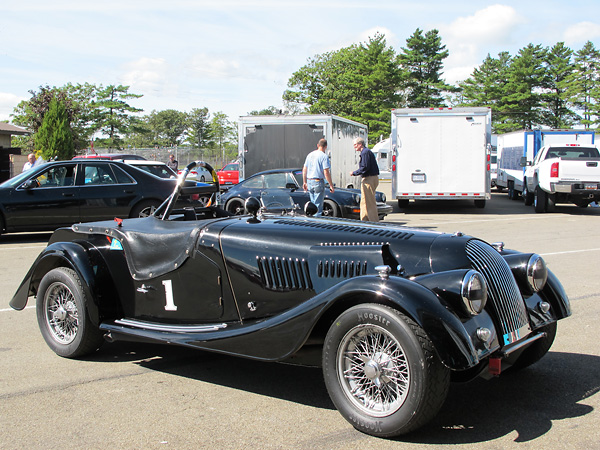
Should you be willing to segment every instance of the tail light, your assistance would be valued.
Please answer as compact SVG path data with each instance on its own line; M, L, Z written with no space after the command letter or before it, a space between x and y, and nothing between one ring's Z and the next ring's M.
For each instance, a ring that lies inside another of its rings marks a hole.
M551 164L550 177L552 178L558 178L559 176L559 162L555 162Z

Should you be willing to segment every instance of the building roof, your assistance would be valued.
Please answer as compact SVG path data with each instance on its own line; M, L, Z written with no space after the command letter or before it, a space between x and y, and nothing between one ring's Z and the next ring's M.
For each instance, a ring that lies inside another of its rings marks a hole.
M27 135L32 133L28 130L24 128L13 125L8 123L0 122L0 134L5 135Z

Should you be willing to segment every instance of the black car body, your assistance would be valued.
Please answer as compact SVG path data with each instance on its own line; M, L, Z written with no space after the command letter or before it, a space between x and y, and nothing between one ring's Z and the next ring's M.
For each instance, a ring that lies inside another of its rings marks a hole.
M302 169L276 169L257 173L234 186L221 195L221 201L227 211L237 214L243 213L245 199L252 197L260 197L262 191L269 189L287 189L294 202L303 207L310 199L309 192L302 190ZM336 188L332 194L326 186L323 210L323 215L328 216L350 218L355 219L360 218L360 190L354 189ZM376 197L379 218L381 219L392 212L392 207L386 204L385 194L378 191Z
M285 211L272 215L251 198L245 204L251 215L235 216L215 206L169 217L168 206L146 218L82 224L56 231L29 271L10 303L14 309L24 309L30 296L36 296L39 327L48 345L60 356L79 357L96 351L104 339L168 343L261 360L322 365L327 390L339 411L356 429L378 436L393 436L415 430L434 416L442 406L451 380L461 381L497 375L509 367L522 368L534 363L548 351L555 337L557 321L570 315L569 300L559 280L547 269L540 255L511 251L459 233L447 234L338 218L318 218Z
M148 214L158 206L172 193L177 179L163 179L132 166L117 161L86 159L51 162L39 165L8 180L0 185L0 232L39 231L53 230L59 227L79 222L111 219L115 217L128 218ZM180 200L184 204L192 201L188 195ZM189 186L195 186L195 182L189 182Z

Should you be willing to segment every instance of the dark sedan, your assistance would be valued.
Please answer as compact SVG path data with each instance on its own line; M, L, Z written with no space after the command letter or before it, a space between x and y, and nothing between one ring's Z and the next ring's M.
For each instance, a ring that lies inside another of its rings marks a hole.
M267 189L284 189L288 190L295 203L302 207L310 200L309 193L302 189L302 169L276 169L258 173L237 184L221 195L221 201L227 211L236 214L243 213L245 200L250 197L261 198L261 192ZM323 209L323 216L351 218L356 219L360 218L360 190L338 188L332 193L326 188ZM377 191L376 198L379 218L381 219L392 212L392 207L386 204L385 194Z
M0 185L0 233L26 231L45 231L79 222L111 219L115 217L126 218L148 215L170 195L176 183L176 179L163 179L121 162L104 160L83 159L77 160L51 162L37 166L10 179ZM191 202L189 195L182 202ZM190 186L195 186L195 182L189 182Z

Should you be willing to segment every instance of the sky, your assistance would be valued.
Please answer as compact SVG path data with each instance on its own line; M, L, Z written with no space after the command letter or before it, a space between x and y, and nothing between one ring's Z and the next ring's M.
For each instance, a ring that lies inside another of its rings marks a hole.
M292 74L317 55L366 41L378 32L385 35L387 43L399 53L417 28L426 31L437 29L450 54L444 62L444 77L450 84L467 78L489 53L493 58L504 50L513 55L530 43L551 46L561 41L576 52L589 40L600 50L600 0L545 1L529 0L492 2L467 0L105 0L0 0L0 120L8 120L19 102L31 98L30 91L39 91L40 86L63 86L67 84L127 85L130 92L144 96L129 101L132 106L143 108L144 114L169 109L188 112L195 108L207 107L211 113L224 112L234 121L252 111L274 106L283 109L282 95Z

